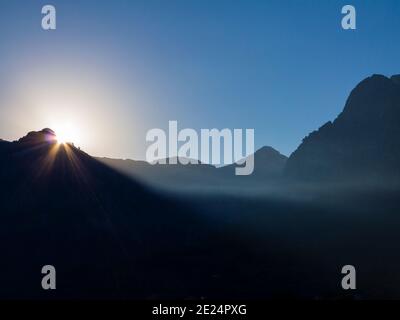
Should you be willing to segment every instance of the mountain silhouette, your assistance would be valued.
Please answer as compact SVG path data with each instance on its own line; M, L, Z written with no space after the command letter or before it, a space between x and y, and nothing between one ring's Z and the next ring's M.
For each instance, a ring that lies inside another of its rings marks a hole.
M254 156L254 170L252 174L247 176L242 176L243 178L256 180L265 179L264 181L268 183L268 180L275 179L281 176L283 172L287 159L288 158L275 149L269 146L264 146L256 151L253 156ZM222 170L229 170L230 174L235 174L235 169L237 166L237 164L233 164L222 168Z
M96 158L101 162L110 167L126 175L138 180L147 185L156 188L174 190L191 187L192 186L200 186L218 183L219 179L216 173L217 169L213 166L199 163L197 164L188 164L184 165L178 162L175 164L169 164L170 159L166 159L167 164L151 164L145 161L138 161L127 159L128 160L105 158Z
M0 276L0 297L35 298L47 297L46 292L40 288L41 268L47 264L54 265L63 284L50 296L55 297L147 297L168 293L172 296L174 292L171 287L173 281L181 289L192 275L182 271L178 266L189 265L199 247L213 256L213 247L218 248L211 228L205 228L205 224L191 214L190 208L172 199L149 190L141 184L111 169L70 144L58 144L54 132L48 128L38 132L32 132L17 141L12 142L0 141L0 224L2 261ZM201 266L203 261L197 257L194 265ZM205 266L201 272L208 272ZM168 276L170 280L162 279Z
M57 138L55 132L48 128L46 128L42 130L37 132L36 131L32 131L30 132L25 136L19 139L18 142L21 144L30 144L33 146L38 145L44 143L51 143L56 142Z
M252 185L255 187L259 187L267 183L271 184L281 177L287 158L271 147L265 146L255 152L254 157L254 171L251 175L245 176L235 176L235 168L241 165L236 164L228 165L219 168L208 164L188 164L184 165L178 162L177 164L168 164L170 160L167 158L167 164L150 164L144 161L125 160L105 158L98 158L99 161L125 174L133 177L151 186L172 190L193 190L197 191L202 190L222 191L238 189L242 190L244 185Z
M399 189L386 190L323 188L327 182L391 187L400 180L399 166L400 156L400 76L387 77L375 75L361 82L351 93L341 114L308 136L289 159L270 147L263 147L254 154L255 170L251 176L235 176L235 164L219 168L207 164L191 165L151 165L143 161L94 158L70 144L58 144L55 132L49 129L33 132L14 142L0 140L0 250L2 257L0 268L0 298L75 298L133 298L137 299L178 298L245 298L288 297L318 299L352 297L371 298L391 298L399 296L400 279L398 275L400 210ZM356 292L344 292L340 286L340 268L350 262L362 271L362 283ZM54 265L57 271L57 290L47 291L41 289L41 268L45 265ZM174 188L181 190L193 189L193 193L170 193ZM308 192L309 181L313 188Z
M333 122L328 122L317 130L308 135L297 149L289 158L285 170L285 176L303 181L312 181L341 183L348 184L371 184L376 186L394 184L398 182L400 177L400 75L389 78L381 75L374 75L360 82L349 96L343 110Z

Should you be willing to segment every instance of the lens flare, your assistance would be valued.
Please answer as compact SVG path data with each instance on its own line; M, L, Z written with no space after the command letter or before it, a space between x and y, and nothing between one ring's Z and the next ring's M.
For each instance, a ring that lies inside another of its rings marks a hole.
M79 144L80 142L80 135L79 131L77 127L70 123L65 123L67 124L58 125L54 126L54 130L56 134L57 142L60 144L70 143Z

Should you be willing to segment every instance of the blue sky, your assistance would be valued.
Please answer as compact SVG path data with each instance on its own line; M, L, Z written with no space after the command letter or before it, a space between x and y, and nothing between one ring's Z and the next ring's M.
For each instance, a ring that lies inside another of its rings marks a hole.
M256 147L270 145L287 155L294 151L304 136L339 114L351 89L364 78L375 73L390 75L400 73L400 1L305 1L208 0L110 1L38 1L0 0L0 137L13 140L28 131L50 126L48 114L58 118L75 118L86 138L81 141L83 149L94 155L142 159L146 148L145 136L148 129L159 127L167 128L169 120L178 120L179 128L255 128ZM41 27L41 6L52 3L57 9L57 31L43 31ZM357 30L342 30L341 25L341 7L346 4L353 4L357 11Z

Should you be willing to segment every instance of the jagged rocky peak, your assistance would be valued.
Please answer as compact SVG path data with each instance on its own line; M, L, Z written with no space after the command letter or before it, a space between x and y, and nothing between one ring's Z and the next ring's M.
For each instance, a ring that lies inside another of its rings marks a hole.
M351 93L341 114L332 122L328 122L305 138L300 146L290 157L287 163L286 173L293 177L313 180L318 179L351 179L355 176L362 177L381 177L400 175L400 76L396 75L389 78L382 75L373 75L360 82Z
M336 120L336 122L348 122L360 125L362 124L367 125L379 121L384 121L400 111L400 76L394 76L390 78L380 75L374 75L359 83L351 93L342 112Z

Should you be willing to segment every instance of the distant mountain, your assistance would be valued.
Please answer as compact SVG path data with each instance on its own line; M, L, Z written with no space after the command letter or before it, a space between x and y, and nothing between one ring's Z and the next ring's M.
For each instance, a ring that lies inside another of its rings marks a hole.
M281 154L280 152L269 146L265 146L257 150L254 154L254 170L252 175L247 176L242 176L242 178L252 179L256 180L265 179L267 180L280 178L282 174L287 160L286 156ZM224 167L220 169L225 170L234 175L235 173L236 164L235 164Z
M127 159L128 160L105 158L96 158L101 162L116 170L141 182L149 186L153 187L173 190L181 188L194 188L205 183L212 184L219 178L216 175L217 170L214 166L203 164L191 164L183 165L178 162L177 164L151 164L145 161L138 161ZM167 163L169 163L170 159L167 159Z
M328 122L305 138L302 143L289 158L285 170L285 175L290 178L298 179L302 181L327 182L366 184L388 184L398 182L400 177L400 75L389 78L381 75L373 75L360 83L351 93L342 112L333 122Z
M151 186L172 190L180 189L197 191L202 190L223 191L235 189L242 189L244 185L248 186L261 187L266 184L276 181L282 174L287 158L271 147L263 147L254 153L254 171L252 175L246 176L235 176L235 168L239 165L233 164L218 168L214 166L206 164L191 164L183 165L178 162L177 164L157 164L151 165L144 161L125 160L105 158L98 158L99 161L123 173L133 177Z

